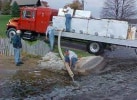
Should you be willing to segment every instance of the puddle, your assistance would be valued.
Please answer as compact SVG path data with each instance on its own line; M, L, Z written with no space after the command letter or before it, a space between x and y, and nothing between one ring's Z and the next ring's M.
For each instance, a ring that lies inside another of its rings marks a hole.
M55 88L61 88L66 86L70 86L68 85L72 84L71 79L72 78L68 78L70 77L66 75L66 76L59 75L55 73L49 72L45 70L28 71L20 71L22 70L18 71L9 81L9 82L6 83L5 86L6 91L10 92L10 94L6 95L7 93L2 92L5 94L2 96L7 97L14 97L23 98L34 95L38 95L44 93L49 93Z

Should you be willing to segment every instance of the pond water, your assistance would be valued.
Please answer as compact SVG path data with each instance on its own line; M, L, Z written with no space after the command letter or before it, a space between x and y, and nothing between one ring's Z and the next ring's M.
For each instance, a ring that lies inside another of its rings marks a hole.
M65 75L61 75L44 70L25 71L19 70L13 77L7 80L5 81L8 81L4 85L1 91L2 91L1 98L2 96L8 98L12 97L23 98L24 98L29 96L36 95L44 93L49 93L55 88L60 88L71 85L72 83L71 79L67 74Z
M104 68L101 73L97 74L92 74L85 76L76 76L74 77L76 82L74 83L68 74L58 74L46 71L47 70L28 70L24 71L20 70L12 77L9 79L3 81L5 81L0 89L0 100L30 100L82 100L137 100L137 84L136 86L137 80L137 62L136 57L137 56L132 53L127 52L127 53L123 53L123 49L120 48L118 52L111 52L111 54L107 54L105 59L106 59L107 64ZM128 53L130 55L126 55Z

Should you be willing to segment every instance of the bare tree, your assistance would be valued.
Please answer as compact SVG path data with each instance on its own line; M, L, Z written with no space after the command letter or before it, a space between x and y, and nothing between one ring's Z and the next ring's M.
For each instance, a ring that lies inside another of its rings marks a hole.
M74 15L76 10L82 10L83 8L83 4L78 0L73 0L73 2L64 6L64 7L68 6L73 9L74 9L73 15Z
M101 18L107 18L121 20L127 20L136 16L137 12L136 4L136 0L107 0L104 2L104 6L101 13Z
M72 0L74 1L70 4L69 4L72 9L77 10L77 9L82 10L83 6L82 8L82 3L78 0Z

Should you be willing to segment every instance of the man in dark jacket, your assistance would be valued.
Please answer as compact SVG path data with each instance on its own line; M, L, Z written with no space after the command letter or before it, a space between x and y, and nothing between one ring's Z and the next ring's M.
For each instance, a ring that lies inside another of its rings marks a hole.
M22 48L21 38L20 37L21 31L19 30L17 30L15 35L12 37L12 41L14 50L14 57L16 66L19 66L20 64L24 64L23 63L20 58L20 51L21 53L20 49Z

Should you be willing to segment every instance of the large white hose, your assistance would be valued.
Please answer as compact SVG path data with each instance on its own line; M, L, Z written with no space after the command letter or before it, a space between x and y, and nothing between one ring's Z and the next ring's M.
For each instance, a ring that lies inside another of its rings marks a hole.
M61 30L58 35L58 50L62 60L63 60L66 68L68 72L68 73L74 82L74 75L71 69L70 70L70 66L66 63L65 62L64 56L62 52L60 43L62 31L64 30Z

